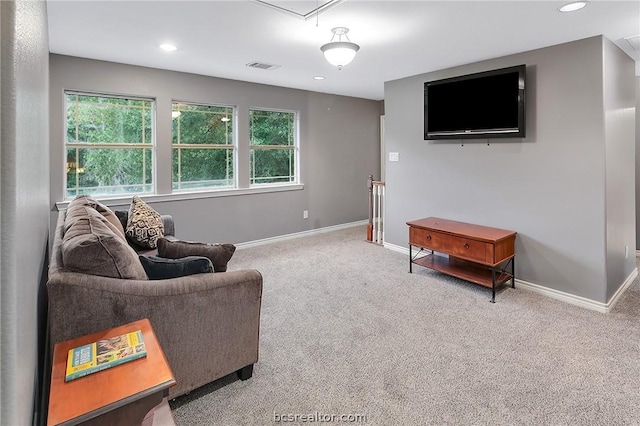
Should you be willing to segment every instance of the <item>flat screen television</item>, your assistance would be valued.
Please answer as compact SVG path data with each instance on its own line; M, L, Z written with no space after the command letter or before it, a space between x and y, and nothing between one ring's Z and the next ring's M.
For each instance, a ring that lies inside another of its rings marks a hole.
M511 67L424 83L424 140L486 138L525 138L525 81L526 65Z

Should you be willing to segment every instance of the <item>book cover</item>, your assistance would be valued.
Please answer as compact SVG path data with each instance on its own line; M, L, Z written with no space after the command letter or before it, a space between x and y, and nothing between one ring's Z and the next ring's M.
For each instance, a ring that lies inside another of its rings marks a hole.
M101 339L96 342L71 349L68 354L65 382L66 382L140 358L145 357L147 353L141 330L106 339Z

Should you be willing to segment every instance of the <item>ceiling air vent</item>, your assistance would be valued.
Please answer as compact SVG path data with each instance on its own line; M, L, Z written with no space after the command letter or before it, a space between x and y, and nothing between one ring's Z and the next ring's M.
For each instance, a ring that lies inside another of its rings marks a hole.
M280 65L276 65L258 62L252 62L247 64L246 65L246 66L252 68L256 68L264 70L273 70L280 67Z
M635 35L637 36L626 37L625 39L632 48L637 51L640 51L640 35Z

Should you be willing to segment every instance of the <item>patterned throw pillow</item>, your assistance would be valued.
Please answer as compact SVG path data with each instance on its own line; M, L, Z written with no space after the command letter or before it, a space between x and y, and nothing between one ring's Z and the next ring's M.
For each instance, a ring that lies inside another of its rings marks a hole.
M163 221L159 213L158 213L142 200L138 196L134 196L129 209L127 225L125 232L127 236L143 247L156 248L158 239L163 237L164 231Z

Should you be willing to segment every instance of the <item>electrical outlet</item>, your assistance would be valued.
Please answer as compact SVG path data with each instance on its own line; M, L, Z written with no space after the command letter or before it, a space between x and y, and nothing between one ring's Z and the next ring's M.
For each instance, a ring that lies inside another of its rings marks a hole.
M399 160L399 153L397 152L389 152L389 157L388 157L390 162L398 162Z
M303 219L308 219L309 215L308 210L304 210L303 213Z

